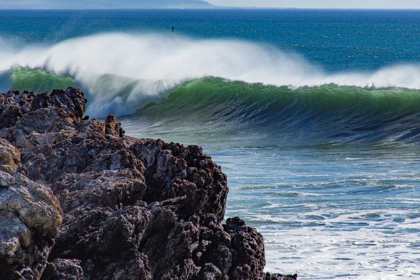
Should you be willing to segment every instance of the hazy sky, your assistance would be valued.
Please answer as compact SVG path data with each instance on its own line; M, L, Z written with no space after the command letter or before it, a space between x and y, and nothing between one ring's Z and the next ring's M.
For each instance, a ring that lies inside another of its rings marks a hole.
M222 6L239 6L272 7L297 8L353 8L395 9L420 9L420 0L208 0L211 4Z
M255 7L272 7L295 8L336 8L383 9L420 9L420 0L207 0L209 3L220 6ZM44 8L48 9L53 8L134 8L140 3L152 0L0 0L0 9L5 8ZM154 3L161 2L194 1L192 0L154 0Z

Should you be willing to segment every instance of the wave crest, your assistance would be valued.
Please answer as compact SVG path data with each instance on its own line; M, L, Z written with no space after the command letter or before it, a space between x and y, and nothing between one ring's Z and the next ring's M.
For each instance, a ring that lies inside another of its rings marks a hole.
M262 84L250 84L242 82L233 82L217 78L205 78L195 80L177 88L175 92L158 102L150 104L139 112L139 118L146 118L154 123L169 124L173 127L182 127L187 124L200 130L216 132L223 130L222 134L234 134L238 132L254 132L259 138L258 142L270 145L314 145L352 143L410 144L420 141L419 121L420 117L420 91L400 88L367 88L339 86L333 84L311 87L302 87L294 89L287 87L266 86Z
M141 35L114 33L96 35L68 40L52 46L27 46L23 48L10 47L0 51L0 71L6 71L16 66L27 67L31 69L40 69L63 76L71 76L76 86L80 86L87 92L89 101L89 114L96 117L102 117L109 113L120 115L129 115L149 102L163 97L185 82L208 76L219 77L231 80L294 88L332 84L343 86L370 87L383 88L393 87L415 89L420 89L420 65L400 65L386 68L370 73L348 73L328 74L319 67L310 63L297 54L287 53L271 46L235 40L200 40L172 35L153 34ZM38 90L45 88L45 86L33 84L31 89ZM3 79L2 86L7 88L7 79ZM42 79L37 83L45 83Z

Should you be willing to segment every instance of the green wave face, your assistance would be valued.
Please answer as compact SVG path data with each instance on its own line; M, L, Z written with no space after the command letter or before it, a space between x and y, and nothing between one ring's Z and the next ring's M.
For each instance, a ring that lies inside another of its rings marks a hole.
M283 118L290 116L296 116L304 114L321 115L334 115L338 114L342 116L354 117L358 115L366 117L381 114L388 115L417 112L420 104L420 91L400 88L391 88L385 89L350 87L330 85L292 89L288 87L278 87L259 84L250 84L242 82L234 82L217 78L205 78L192 81L180 87L173 93L166 98L143 109L143 113L152 114L156 113L168 115L188 113L201 114L219 116L224 114L235 115L240 119L249 120L255 117L272 116Z
M401 88L366 88L331 85L295 88L261 85L210 77L189 81L176 87L171 94L149 95L140 91L144 89L141 85L149 84L159 89L153 81L136 80L113 75L101 75L91 84L95 85L89 89L83 87L88 99L88 114L101 111L103 115L114 113L113 108L118 106L131 113L137 109L136 116L159 123L161 131L171 131L175 126L187 133L199 130L214 133L232 133L247 131L255 132L259 135L266 135L264 140L277 144L291 141L300 145L359 142L388 143L416 143L420 141L420 91ZM55 88L65 88L77 84L72 77L64 77L38 69L32 70L25 68L13 68L5 77L12 82L11 90L28 90L38 92L50 91Z
M64 76L60 76L53 73L47 73L46 71L39 69L32 69L20 67L16 67L11 70L11 77L13 84L10 90L18 90L20 91L27 90L39 93L52 90L58 88L64 89L70 86L74 87L75 83L73 77Z
M389 143L402 142L416 142L420 140L420 91L400 88L389 88L385 89L350 87L327 85L316 87L305 87L294 89L256 84L229 81L217 78L206 78L193 81L179 88L165 99L157 103L151 104L140 111L141 115L151 117L166 118L172 122L188 122L204 125L211 124L215 127L225 126L231 126L232 130L245 130L250 129L269 134L270 141L296 141L316 143L371 142Z

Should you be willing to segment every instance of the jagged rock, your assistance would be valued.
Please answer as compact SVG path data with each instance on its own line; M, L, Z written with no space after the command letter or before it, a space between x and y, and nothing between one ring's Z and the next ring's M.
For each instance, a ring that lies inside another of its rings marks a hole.
M42 245L48 258L38 262L41 268L33 278L46 280L59 279L255 279L292 279L276 275L262 274L265 263L263 238L256 230L246 226L240 218L230 219L223 225L228 190L226 176L209 156L204 155L200 147L169 143L158 140L125 137L124 131L113 115L108 116L104 122L83 117L86 107L86 101L80 89L70 88L37 95L27 92L0 95L0 137L9 141L14 146L0 145L11 148L5 152L0 148L0 163L4 157L3 171L18 171L34 182L28 184L48 192L42 199L53 203L53 195L48 193L49 187L58 198L63 212L63 221L50 253L49 249L52 242ZM42 217L50 217L44 220L34 214L33 220L41 219L37 224L26 220L22 226L29 226L28 230L51 240L55 235L60 220L44 209ZM18 231L9 231L11 235L27 243L28 238L16 217L12 216L3 220ZM4 173L1 183L10 186L11 174ZM26 189L37 199L39 195L26 185ZM20 150L22 161L20 165L16 159L19 153L14 147ZM58 204L46 204L57 210ZM15 267L7 266L10 271L15 271ZM4 279L14 279L8 275ZM9 247L14 248L13 241Z
M76 260L69 260L57 259L53 262L48 264L42 275L42 280L83 280L83 270L80 265L80 261Z
M46 265L48 255L53 244L53 238L57 235L62 218L58 201L49 187L32 181L17 171L20 160L20 155L19 151L3 139L0 139L0 279L39 279Z
M20 160L20 155L21 157L19 150L12 146L9 142L5 140L0 138L0 170L6 172L10 174L15 174L19 166Z
M288 276L278 275L280 274L274 274L266 273L263 278L263 280L297 280L298 276L297 274Z
M121 124L116 122L116 118L115 116L111 114L105 120L105 134L111 135L119 137L124 137L125 133L126 132L122 129Z

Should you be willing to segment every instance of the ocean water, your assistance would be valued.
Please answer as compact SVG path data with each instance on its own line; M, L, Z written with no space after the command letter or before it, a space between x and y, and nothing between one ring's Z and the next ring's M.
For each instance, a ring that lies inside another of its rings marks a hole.
M267 272L298 273L301 279L420 279L420 47L418 40L420 33L420 11L262 10L142 10L136 11L0 11L0 90L27 89L38 92L75 85L85 90L89 101L87 114L101 119L110 113L116 114L130 136L160 138L170 141L201 145L228 176L230 190L226 217L239 216L262 233L266 241ZM175 33L170 32L171 26L175 26Z

